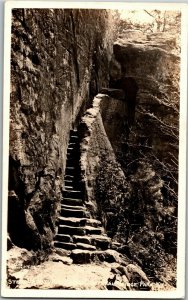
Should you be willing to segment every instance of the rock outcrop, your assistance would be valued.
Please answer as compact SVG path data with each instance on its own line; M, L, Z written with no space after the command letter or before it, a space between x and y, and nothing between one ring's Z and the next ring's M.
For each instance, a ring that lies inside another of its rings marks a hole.
M130 189L127 205L128 210L127 221L123 221L127 228L125 241L129 245L124 250L153 276L164 279L164 268L169 266L172 275L168 282L173 285L176 276L174 269L176 260L177 222L178 159L179 131L179 106L180 94L179 90L180 62L180 54L177 36L166 33L159 33L146 35L132 31L124 32L123 38L117 40L114 45L114 57L122 67L117 73L112 73L111 87L115 88L128 89L123 79L133 79L138 88L136 98L134 119L131 124L122 124L122 130L118 131L121 141L109 128L114 126L103 115L103 123L114 151L128 181ZM125 94L124 100L128 107L130 98ZM127 109L128 121L130 113ZM123 231L120 225L119 232ZM121 209L118 215L122 214ZM108 103L110 109L111 103ZM99 187L101 187L99 179Z
M30 288L41 289L78 289L119 290L142 290L147 288L150 289L150 282L145 273L136 265L131 264L129 260L113 250L109 249L105 251L92 251L76 249L71 252L66 250L56 248L48 257L48 261L41 261L39 265L36 261L37 255L30 251L16 247L13 247L8 254L8 271L7 284L9 288L26 289Z
M99 94L94 98L92 107L87 110L82 119L80 126L81 138L82 138L80 147L81 155L80 163L81 165L81 174L85 187L86 192L85 199L85 203L93 217L99 217L101 221L106 230L110 225L112 230L113 226L113 219L115 222L116 216L115 208L117 203L122 201L114 196L119 186L123 185L126 181L124 174L117 162L114 151L108 137L107 132L104 128L103 119L103 114L108 124L108 134L112 136L117 132L121 131L122 125L126 118L126 104L123 102L103 94ZM99 187L97 184L97 178L101 178L100 173L105 172L107 179L106 183L102 182L100 183L106 185L104 199L101 195L101 203L96 194ZM117 174L119 181L113 184L117 185L113 192L111 189L110 193L115 193L109 197L108 190L110 180L109 175L109 170L111 168L112 172ZM123 196L125 196L128 191L126 187L124 187Z
M124 37L115 41L110 84L111 89L103 89L104 96L99 95L93 103L93 108L88 110L83 119L86 133L81 146L82 152L82 163L86 184L87 196L94 215L98 214L109 235L117 245L116 249L127 255L137 262L152 277L157 277L165 282L164 277L168 277L168 283L175 286L175 266L176 258L177 220L178 133L179 113L179 79L180 69L179 47L176 37L161 33L146 35L132 31L125 33ZM170 277L163 274L165 266L170 269L172 276ZM134 103L134 111L130 111L132 99ZM164 228L168 224L171 229Z
M29 249L49 248L55 232L55 223L57 219L57 211L61 195L69 134L71 127L78 123L80 116L100 88L108 85L108 66L111 53L110 42L114 35L108 25L112 20L110 13L105 10L96 10L30 9L13 9L12 14L11 91L10 116L10 149L9 172L9 188L10 192L9 203L9 216L8 229L10 238L15 245Z

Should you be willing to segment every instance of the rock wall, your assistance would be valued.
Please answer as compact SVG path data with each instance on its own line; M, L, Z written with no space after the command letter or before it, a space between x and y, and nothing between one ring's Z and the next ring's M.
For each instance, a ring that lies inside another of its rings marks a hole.
M134 156L141 159L148 159L148 162L153 162L155 168L161 168L165 174L160 174L166 185L170 179L170 186L177 195L178 167L179 121L179 111L180 93L179 89L180 75L180 52L176 37L166 33L162 33L138 36L137 33L132 32L130 36L128 31L126 38L117 40L114 46L114 55L121 65L121 76L125 78L130 78L134 79L138 86L138 90L136 100L135 115L135 119L130 129L130 134L128 138L124 133L124 141L129 147L130 151L134 152ZM136 44L134 41L137 39Z
M44 249L49 247L55 232L55 223L57 219L61 194L66 158L66 152L70 129L78 124L80 117L85 109L90 105L90 101L100 88L108 85L108 63L111 52L110 44L113 34L109 25L113 20L109 12L105 10L35 9L13 9L12 15L11 82L10 123L10 151L9 178L8 229L10 237L13 243L20 247L24 247L28 249Z
M98 173L98 169L101 162L101 157L104 153L113 159L115 159L114 153L108 138L104 129L100 111L101 109L101 103L106 99L108 102L109 98L107 95L99 94L94 98L92 107L87 110L82 119L80 125L80 137L81 141L80 148L81 155L80 158L81 174L81 178L84 183L85 193L85 200L86 204L90 209L91 213L96 216L98 209L95 194L96 177Z
M108 95L103 94L99 94L94 98L92 107L87 110L80 124L81 152L81 157L80 161L81 167L81 176L84 183L85 191L85 203L91 213L92 217L99 218L102 222L109 236L114 237L118 232L119 219L118 214L121 210L123 219L126 219L127 210L126 212L129 189L126 178L120 166L117 161L115 154L109 139L112 137L115 143L121 138L117 133L121 132L123 125L126 120L127 107L124 101L109 97Z
M178 128L178 122L179 96L180 56L179 48L176 42L176 37L163 33L156 34L137 36L137 34L132 33L130 38L129 34L123 40L119 39L114 45L114 54L116 58L121 65L122 69L122 77L132 77L137 83L139 88L137 96L137 102L135 122L136 126L140 122L145 129L151 124L150 119L157 118L168 126L170 127L172 122L174 127ZM150 131L151 143L155 150L161 153L162 156L167 154L165 146L167 141L168 129L165 135L165 132L160 133L160 129L156 130ZM137 37L137 43L134 42ZM158 140L160 135L160 141ZM173 133L171 135L172 138Z
M112 146L131 187L129 206L127 241L129 253L140 266L150 272L151 276L155 276L161 280L167 280L171 285L176 286L176 258L177 226L178 182L179 120L179 112L180 94L179 90L180 62L180 50L177 35L172 35L166 32L165 33L145 34L132 31L131 33L124 31L124 38L118 39L114 45L114 56L121 66L120 74L115 74L113 84L126 90L125 86L119 86L119 78L125 79L130 78L135 81L138 87L136 99L134 122L129 127L129 132L126 131L126 126L119 134L121 140L118 144L115 139L109 135ZM129 101L128 96L124 99Z

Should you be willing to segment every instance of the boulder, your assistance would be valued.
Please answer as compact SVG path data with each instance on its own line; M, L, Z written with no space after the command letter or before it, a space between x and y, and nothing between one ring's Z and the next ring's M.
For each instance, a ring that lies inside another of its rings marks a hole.
M114 262L121 263L122 261L122 255L117 252L116 250L109 249L105 251L105 258L106 258L105 260L109 262Z
M71 265L73 261L70 257L63 256L53 253L55 254L51 254L49 257L49 261L57 262L61 262L68 265Z
M70 250L66 250L61 248L54 248L54 252L61 256L70 256L71 252Z
M7 266L8 270L12 275L12 273L20 271L23 268L29 265L35 264L34 263L34 253L33 251L29 251L25 249L14 246L8 251L7 252Z
M91 236L92 244L93 244L98 248L102 249L100 250L104 250L108 249L111 241L111 239L105 236L101 235L93 235Z
M78 243L76 244L77 248L87 250L94 250L92 251L96 250L96 247L95 246L84 243Z
M112 241L111 246L110 248L114 250L118 250L121 246L121 244L117 242L113 242Z
M145 284L149 285L150 282L146 275L143 271L142 269L137 266L133 264L130 264L128 265L124 268L125 274L131 284L141 283L143 282Z
M117 269L121 274L122 275L126 275L126 271L125 266L120 265L120 266L117 267Z
M122 280L127 290L131 290L131 284L130 284L128 279L124 274L122 277Z
M73 259L73 263L78 264L85 264L89 263L93 260L94 256L92 251L86 250L82 250L76 249L72 251L71 258Z

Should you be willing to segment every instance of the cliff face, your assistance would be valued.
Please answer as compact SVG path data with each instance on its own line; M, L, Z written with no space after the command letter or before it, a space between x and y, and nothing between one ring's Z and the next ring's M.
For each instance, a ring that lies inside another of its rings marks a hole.
M134 80L138 88L134 105L133 112L129 111L131 97L125 94L124 100L127 104L128 110L128 132L127 129L127 124L119 134L122 140L110 139L114 149L125 175L128 179L131 189L131 193L129 205L127 242L130 253L134 256L138 263L149 272L153 275L159 276L163 280L167 274L167 281L171 284L175 286L175 265L177 234L178 155L179 133L179 80L180 68L179 47L176 37L166 33L160 33L138 36L137 32L125 33L124 39L118 39L114 45L114 55L116 59L121 65L121 74L113 78L112 83L117 86L121 82L119 78ZM119 87L126 91L130 87L122 83ZM169 266L171 275L168 274L163 270ZM108 126L104 119L104 126L108 131ZM129 117L129 113L134 113L130 116Z
M91 134L87 166L86 171L87 176L89 200L97 203L94 207L94 211L99 214L108 233L116 242L120 242L119 251L126 254L136 262L152 277L157 278L174 286L176 285L176 257L177 225L178 153L179 93L179 48L175 38L165 33L145 35L131 31L124 34L124 38L118 39L114 45L114 60L111 64L111 89L104 89L104 93L114 97L103 97L100 106L100 126L97 118ZM106 145L110 145L112 156L102 147L97 147L100 138L106 136ZM121 89L121 93L116 91L113 89ZM95 191L94 195L89 191Z
M135 122L134 124L138 130L138 123L150 134L149 144L151 144L154 150L160 152L162 156L167 154L164 146L168 133L172 139L174 133L170 134L167 130L161 134L160 128L158 128L149 133L146 129L151 125L152 113L153 115L153 126L159 122L165 122L168 128L172 122L175 129L178 128L179 89L179 49L176 43L176 38L166 34L160 34L142 35L132 32L128 32L123 39L118 39L114 46L114 53L115 57L121 65L122 69L122 74L118 76L134 79L138 86L138 90L136 100L136 111ZM154 118L157 118L155 123Z
M48 248L53 238L58 209L58 204L61 197L68 139L70 129L77 124L81 114L89 105L91 99L102 86L107 86L108 80L108 63L111 52L109 44L112 37L108 24L112 20L109 13L105 10L89 10L19 9L14 9L12 15L12 41L11 64L11 88L10 123L9 201L8 205L9 217L8 229L11 240L18 246L30 249Z
M114 145L115 150L127 146L127 157L130 161L132 170L136 165L133 161L135 157L139 161L143 161L150 164L153 164L152 168L156 171L161 178L165 186L164 190L170 203L176 204L177 198L177 189L178 155L179 133L179 101L180 95L179 90L180 60L179 46L175 37L165 33L138 36L132 32L130 37L128 32L124 39L119 39L114 45L114 55L122 67L122 72L121 76L124 78L130 78L136 82L138 88L135 102L134 113L134 119L129 127L129 132L123 134L121 143ZM129 108L131 98L125 95L125 101ZM126 162L121 161L123 166L127 169ZM166 187L169 183L169 189Z

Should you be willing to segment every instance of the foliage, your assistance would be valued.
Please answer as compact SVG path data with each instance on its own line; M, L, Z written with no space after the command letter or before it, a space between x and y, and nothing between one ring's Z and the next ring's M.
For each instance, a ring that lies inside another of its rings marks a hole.
M149 10L145 10L141 12L146 14L146 18L148 14L151 18L150 22L146 20L145 22L140 22L140 20L134 19L134 15L138 12L136 11L131 11L132 15L132 17L128 15L126 19L120 19L119 22L119 33L121 34L126 30L133 29L140 30L147 33L167 32L176 33L180 33L181 25L181 15L179 11L154 10L148 11Z
M104 156L102 156L97 178L96 181L96 191L95 191L98 202L99 214L108 233L111 237L115 236L117 232L119 232L118 228L120 224L124 223L128 216L128 200L130 196L130 188L128 183L121 169L119 164L114 160L109 159Z
M131 196L129 222L129 238L127 242L131 254L150 276L156 276L156 274L161 274L161 269L165 268L167 255L172 255L174 261L176 256L177 246L177 200L175 191L172 184L169 180L167 165L158 159L155 154L155 158L151 154L150 149L143 155L144 151L141 151L142 147L137 145L135 148L131 147L121 159L122 166L132 190Z
M165 184L157 170L155 171L152 164L143 159L137 160L124 170L125 176L122 174L120 166L117 162L109 160L103 156L100 167L97 179L96 190L96 195L99 205L99 213L109 235L115 240L121 243L122 246L120 250L127 255L134 261L139 264L151 279L160 280L165 281L164 277L168 277L167 271L164 275L165 266L170 265L167 257L171 256L173 261L175 260L176 252L177 226L177 212L175 206L169 204L168 201L164 201L164 196L162 192L165 187ZM175 275L170 280L171 284L176 285ZM128 165L125 156L124 167ZM130 151L126 152L130 155Z

